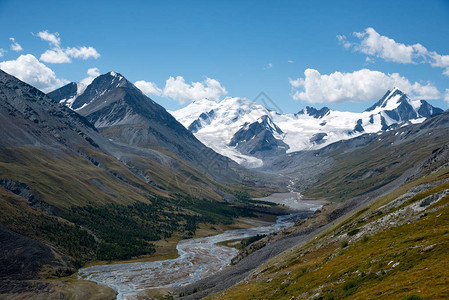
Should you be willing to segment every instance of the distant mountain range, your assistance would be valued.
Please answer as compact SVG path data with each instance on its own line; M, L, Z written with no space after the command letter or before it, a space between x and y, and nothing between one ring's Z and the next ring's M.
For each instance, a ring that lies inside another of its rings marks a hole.
M307 107L295 114L281 114L267 109L261 105L245 99L228 97L218 102L207 99L198 100L181 109L170 112L202 142L216 151L248 167L259 167L263 165L264 161L282 153L289 153L302 150L312 150L321 148L337 141L353 138L365 133L373 133L387 130L393 126L400 126L413 123L420 123L429 117L444 112L440 109L435 107L423 100L412 100L405 94L396 88L388 92L375 104L361 113L343 112L332 110L326 107L319 109Z

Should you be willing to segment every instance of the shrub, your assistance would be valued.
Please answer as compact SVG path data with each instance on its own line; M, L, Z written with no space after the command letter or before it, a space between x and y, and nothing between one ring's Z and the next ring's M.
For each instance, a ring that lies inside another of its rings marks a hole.
M341 248L346 248L349 244L349 242L347 241L343 241L341 244Z
M331 294L326 294L323 298L323 300L334 300L334 296Z
M342 289L345 291L346 291L357 286L357 282L354 280L352 279L347 281L342 285Z
M351 279L351 280L346 281L343 285L342 288L344 291L344 295L345 297L351 295L355 293L357 289L357 283L356 281Z

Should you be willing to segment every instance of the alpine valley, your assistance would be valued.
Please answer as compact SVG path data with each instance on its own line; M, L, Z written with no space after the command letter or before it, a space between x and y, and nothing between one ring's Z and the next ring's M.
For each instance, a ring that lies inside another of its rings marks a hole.
M97 76L90 84L70 83L47 94L0 70L0 297L7 299L112 299L125 295L117 281L126 282L130 298L237 299L336 299L348 297L356 299L441 299L449 297L449 276L447 268L449 239L449 113L420 100L413 100L397 88L386 91L383 97L361 113L343 112L322 108L307 107L294 114L284 114L243 98L227 97L220 101L200 99L176 111L169 112L144 94L121 74L112 72ZM150 288L137 274L157 269L161 273L153 276L158 280L184 275L181 281ZM193 267L210 256L215 260L235 251L233 258L223 266L216 264L210 273L200 276L204 266ZM197 260L182 264L188 246L198 252ZM217 241L212 239L222 234L239 238ZM108 268L113 276L97 281ZM311 205L312 209L295 210L295 205ZM209 256L206 249L227 249ZM98 267L96 275L81 276ZM286 222L273 225L277 218ZM162 268L171 265L170 273ZM257 228L266 230L259 236ZM155 266L143 264L158 261Z

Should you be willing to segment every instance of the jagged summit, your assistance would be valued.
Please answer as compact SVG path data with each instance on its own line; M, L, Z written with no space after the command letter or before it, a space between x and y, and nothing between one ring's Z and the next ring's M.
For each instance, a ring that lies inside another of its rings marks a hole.
M389 90L385 93L383 97L373 105L365 110L365 112L368 112L373 111L377 108L386 108L389 103L391 107L392 106L396 104L392 102L394 98L397 104L397 100L406 101L407 99L410 100L402 91L395 87L391 90ZM404 96L406 96L406 100Z
M73 103L71 108L75 110L79 109L90 102L91 102L113 89L121 87L135 88L131 83L118 73L110 72L99 76L93 80L91 84L89 84L81 94L77 96Z
M48 94L53 99L75 110L79 109L84 105L114 88L123 87L136 88L119 73L112 71L96 77L90 84L88 84L81 82L72 82Z
M330 111L331 110L327 107L324 107L320 109L319 110L309 106L306 106L306 107L297 113L297 114L302 115L308 115L318 119L318 118L322 118L327 115Z
M390 90L377 102L372 106L365 110L365 112L378 113L383 112L388 117L398 122L405 120L424 118L443 112L443 110L434 107L424 100L411 100L407 95L397 88L395 88L390 91Z

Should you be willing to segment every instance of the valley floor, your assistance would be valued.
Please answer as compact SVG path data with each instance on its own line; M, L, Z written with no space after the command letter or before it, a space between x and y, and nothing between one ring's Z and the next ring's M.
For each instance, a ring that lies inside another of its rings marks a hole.
M146 289L156 289L180 286L199 280L204 277L209 276L226 267L238 251L234 249L216 245L221 241L254 236L258 234L268 234L293 225L293 220L311 215L309 211L297 211L291 215L279 217L276 223L266 222L267 215L260 220L256 218L248 219L240 219L232 226L233 230L228 230L220 234L216 234L218 229L212 226L202 232L209 236L205 237L180 241L177 246L179 256L175 259L168 259L158 262L133 262L128 264L97 266L80 269L79 274L83 279L90 280L110 286L119 292L119 298L126 298ZM215 234L210 234L212 227Z
M179 256L176 246L180 241L184 240L182 235L176 232L172 237L154 242L156 252L151 255L138 257L138 258L127 260L103 261L95 261L89 262L83 267L87 267L97 265L116 264L140 262L149 262L166 260L175 258ZM276 221L276 215L266 214L261 214L256 218L246 218L242 217L235 219L233 223L229 225L221 224L200 224L192 239L205 237L219 234L229 230L240 229L245 229L252 228L272 223Z

